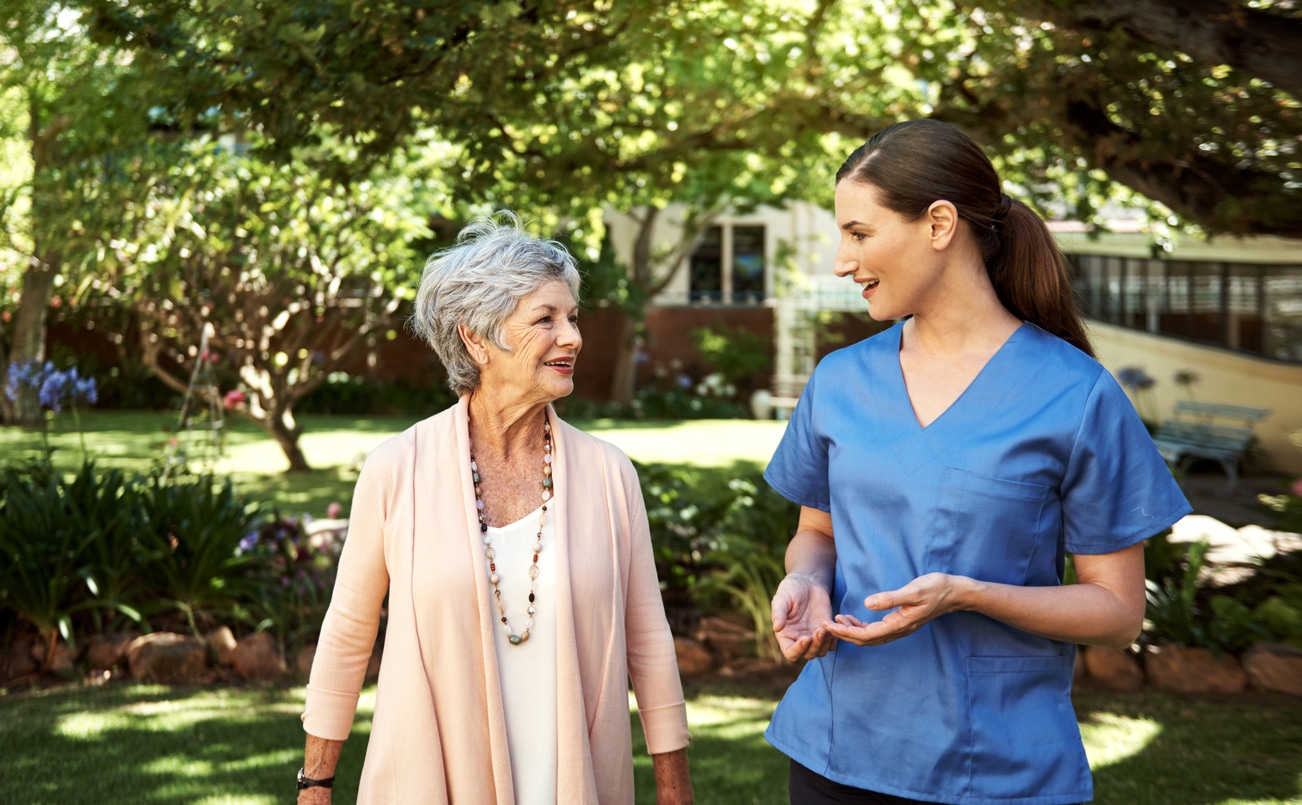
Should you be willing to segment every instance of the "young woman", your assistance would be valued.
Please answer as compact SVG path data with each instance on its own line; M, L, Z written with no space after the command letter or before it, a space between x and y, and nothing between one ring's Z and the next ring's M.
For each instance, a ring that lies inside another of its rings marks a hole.
M920 119L888 127L853 153L837 174L836 215L841 237L835 272L861 285L873 319L902 321L876 336L827 356L810 379L765 477L774 488L803 508L771 615L786 657L810 660L777 709L766 737L792 759L792 803L902 803L1064 805L1091 800L1091 778L1069 696L1076 644L1126 647L1141 630L1145 601L1142 543L1191 510L1124 393L1092 355L1061 255L1037 214L1002 193L997 175L979 146L954 126ZM1072 554L1078 583L1063 585L1064 558Z

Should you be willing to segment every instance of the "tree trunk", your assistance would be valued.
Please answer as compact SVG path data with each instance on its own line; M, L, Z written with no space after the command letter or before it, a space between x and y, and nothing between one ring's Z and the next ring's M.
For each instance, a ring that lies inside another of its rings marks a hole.
M21 299L13 324L13 342L8 357L10 366L33 361L40 362L45 359L46 323L56 269L43 261L37 260L23 273ZM6 424L33 426L40 422L41 410L36 389L24 388L18 394L11 407L6 406Z
M289 463L288 473L308 472L312 471L299 444L301 431L293 421L292 414L288 411L269 412L269 414L261 423L265 431L273 437L282 450Z
M625 314L619 318L617 340L618 346L612 379L611 402L627 405L633 401L636 388L637 356L642 342L637 331L637 322L632 316Z

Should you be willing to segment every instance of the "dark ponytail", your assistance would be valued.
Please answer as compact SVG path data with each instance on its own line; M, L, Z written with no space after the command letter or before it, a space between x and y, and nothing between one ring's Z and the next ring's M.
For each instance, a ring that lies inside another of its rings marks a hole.
M848 180L871 185L877 190L880 203L909 220L918 220L936 200L950 201L970 227L995 290L1002 304L1014 315L1068 342L1092 357L1093 352L1075 302L1066 263L1044 221L1026 205L1003 194L993 165L977 143L957 128L940 121L926 119L901 122L879 132L853 152L837 172L836 181Z

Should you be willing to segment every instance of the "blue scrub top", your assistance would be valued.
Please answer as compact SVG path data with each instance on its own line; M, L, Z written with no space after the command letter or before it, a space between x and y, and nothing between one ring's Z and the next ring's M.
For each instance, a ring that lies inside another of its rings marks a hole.
M795 503L831 513L837 552L832 607L870 623L887 614L866 610L862 601L873 592L896 589L931 571L1024 586L1061 585L1066 553L1112 553L1163 531L1191 509L1125 394L1102 366L1074 347L1026 322L1014 333L949 409L924 429L911 408L898 358L903 323L824 358L807 385L764 477L775 490ZM1067 805L1092 799L1092 782L1070 697L1076 646L1032 635L975 612L955 612L933 620L909 636L880 646L860 647L843 642L821 659L809 661L778 707L765 737L790 758L836 782L881 793L955 805Z

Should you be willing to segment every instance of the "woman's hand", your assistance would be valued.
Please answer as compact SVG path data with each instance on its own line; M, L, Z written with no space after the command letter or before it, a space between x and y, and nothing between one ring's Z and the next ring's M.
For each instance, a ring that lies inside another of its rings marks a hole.
M838 614L835 619L823 622L822 627L836 638L861 646L880 645L909 635L931 620L961 608L957 596L957 588L965 578L940 573L930 573L916 579L898 590L875 593L864 600L866 608L877 611L892 610L880 621L867 624L848 614Z
M834 646L836 639L826 627L832 615L828 590L810 575L803 573L792 573L787 575L779 585L771 604L771 618L781 651L789 661L822 657Z

